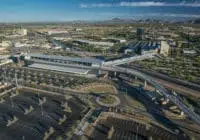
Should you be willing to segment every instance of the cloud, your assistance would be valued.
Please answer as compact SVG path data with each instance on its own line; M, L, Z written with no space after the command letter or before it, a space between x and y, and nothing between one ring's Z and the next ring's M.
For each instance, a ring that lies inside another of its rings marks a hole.
M80 4L80 7L83 8L96 8L113 7L200 7L200 2L196 1L198 2L191 2L193 3L186 2L182 1L184 2L178 2L180 3L174 2L159 2L151 1L137 2L133 2L121 1L123 2L115 3L101 3L85 4Z
M156 6L163 6L166 4L162 2L121 2L120 1L119 6L126 7L141 7Z
M162 2L158 2L150 1L148 2L121 2L120 1L119 6L126 7L124 6L129 7L152 7L150 6L154 7L152 6L157 7L167 7L165 6L174 7L200 7L200 2L195 2L191 3L185 2L176 3L170 2L172 3Z
M98 8L109 7L113 7L114 5L110 3L100 3L94 4L96 3L92 4L80 4L80 7L83 8Z
M88 5L86 4L80 4L80 7L83 8L88 8Z
M143 14L143 16L147 16L158 17L178 17L181 18L179 17L184 18L200 18L200 14L183 14L169 13L148 13L150 14L146 13L148 14Z

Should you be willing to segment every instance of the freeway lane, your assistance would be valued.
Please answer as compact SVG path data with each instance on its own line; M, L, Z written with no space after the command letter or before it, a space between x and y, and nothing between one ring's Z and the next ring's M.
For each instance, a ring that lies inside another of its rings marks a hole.
M183 104L176 96L169 94L169 92L163 87L158 83L155 81L150 77L138 71L132 69L124 68L116 66L102 66L98 68L103 70L117 72L123 73L130 74L137 76L137 77L145 80L152 85L162 94L171 101L179 107L188 117L199 125L200 125L200 116L198 115L192 110Z

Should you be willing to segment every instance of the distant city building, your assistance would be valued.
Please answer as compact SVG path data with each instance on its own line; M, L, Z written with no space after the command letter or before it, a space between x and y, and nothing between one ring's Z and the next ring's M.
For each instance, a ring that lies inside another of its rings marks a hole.
M7 48L1 47L0 48L0 54L4 54L8 52Z
M125 39L115 38L102 38L106 40L106 39L114 43L126 43L126 40Z
M195 50L183 49L183 54L188 55L195 55L197 52Z
M54 46L56 47L52 47L52 49L59 50L63 48L60 46Z
M23 47L27 44L20 43L18 42L14 44L14 47L18 48Z
M178 45L178 41L177 43L176 41L172 39L168 39L168 43L170 47L176 47Z
M26 36L27 34L27 29L22 29L24 28L20 29L19 29L17 33L21 35L22 36Z
M144 38L144 29L140 28L137 28L136 34L138 39L141 40L145 39Z
M8 53L8 47L11 46L11 42L9 41L2 41L2 43L0 43L0 54L3 54Z
M82 29L80 28L76 28L75 31L82 31Z
M75 40L75 42L82 44L88 44L93 45L106 46L110 46L110 47L114 45L114 43L109 42L105 42L99 41L101 42L94 41L84 40L78 39L80 40Z
M160 54L165 55L163 56L168 56L170 47L168 43L165 41L161 41L160 52Z
M59 29L52 29L47 32L48 35L59 34L68 34L68 31Z
M10 59L8 58L11 56L7 55L0 55L0 66L8 64L14 62ZM0 51L1 53L1 49L0 47Z
M43 48L50 49L52 47L48 44L44 44L40 46Z
M2 47L6 47L5 48L11 45L11 42L9 41L2 41L2 43L0 43L1 48Z

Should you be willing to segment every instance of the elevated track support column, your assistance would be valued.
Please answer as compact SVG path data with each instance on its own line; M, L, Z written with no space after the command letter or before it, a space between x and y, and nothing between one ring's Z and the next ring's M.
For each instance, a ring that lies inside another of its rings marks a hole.
M102 74L102 70L100 68L98 71L98 75L101 75Z
M136 75L135 78L136 81L138 79Z
M147 81L145 79L144 84L144 89L147 89Z
M149 135L148 140L153 140L152 136L150 136Z
M117 72L115 70L114 72L114 77L116 77L117 76Z

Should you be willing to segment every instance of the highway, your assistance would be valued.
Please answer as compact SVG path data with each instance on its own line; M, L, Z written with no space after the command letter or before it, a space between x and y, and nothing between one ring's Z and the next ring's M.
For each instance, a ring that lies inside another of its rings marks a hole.
M192 110L185 105L175 96L171 94L169 94L169 92L163 87L158 83L156 82L150 77L138 71L132 69L124 68L116 66L102 66L100 67L99 68L99 69L109 71L124 73L133 75L137 76L137 77L145 80L152 85L163 95L179 107L189 118L195 122L200 125L200 116L198 115Z

